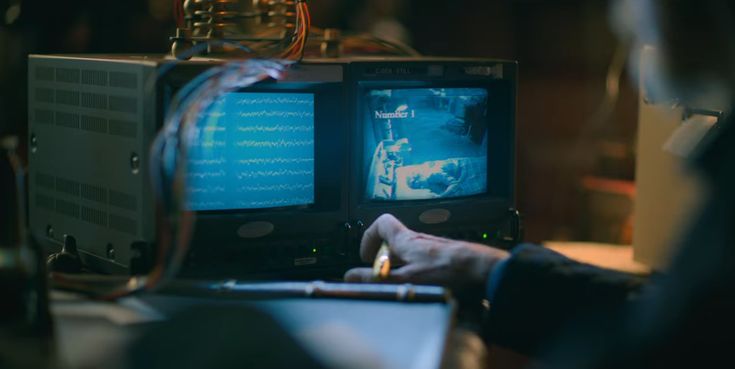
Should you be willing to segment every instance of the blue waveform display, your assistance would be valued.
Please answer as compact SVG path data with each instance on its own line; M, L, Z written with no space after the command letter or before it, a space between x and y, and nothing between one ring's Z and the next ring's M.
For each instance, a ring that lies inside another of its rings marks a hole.
M309 205L314 203L315 181L314 169L315 147L314 95L306 93L262 93L238 92L225 94L200 115L193 139L190 144L187 162L187 202L189 210L202 211L248 209Z
M364 148L363 170L365 182L364 199L376 201L416 200L458 197L480 194L487 191L487 136L488 124L487 113L488 91L481 88L422 88L414 89L367 90L365 97L366 105L363 128Z

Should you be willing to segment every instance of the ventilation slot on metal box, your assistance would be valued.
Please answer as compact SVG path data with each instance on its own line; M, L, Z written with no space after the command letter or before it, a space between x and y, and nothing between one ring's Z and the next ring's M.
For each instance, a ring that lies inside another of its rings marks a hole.
M56 126L62 126L68 128L79 128L80 123L79 122L79 115L75 114L60 112L56 112Z
M56 201L56 209L57 213L70 217L78 219L79 217L79 205L74 203L58 199Z
M56 81L66 83L79 83L80 77L80 72L78 69L58 68L56 70Z
M83 107L95 109L100 109L104 110L107 109L107 96L102 94L88 93L83 92L81 95L81 106Z
M79 106L80 100L80 95L78 91L60 90L56 90L56 100L57 104L69 105L72 106Z
M100 86L107 86L107 72L103 71L89 70L82 70L81 75L81 80L82 84Z
M80 197L80 185L78 182L56 177L56 191L62 193L72 196L76 197Z
M105 212L95 209L83 206L81 208L81 219L87 222L102 226L107 227L107 215Z
M102 188L102 187L85 184L81 184L81 197L85 199L105 204L107 203L107 194L106 189Z
M81 118L81 129L94 132L103 133L107 133L107 119L92 116L82 115Z

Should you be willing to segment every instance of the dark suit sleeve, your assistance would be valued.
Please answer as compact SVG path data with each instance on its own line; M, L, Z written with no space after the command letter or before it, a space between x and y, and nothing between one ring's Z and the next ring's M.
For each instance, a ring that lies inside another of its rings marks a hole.
M636 295L646 281L643 277L604 269L577 262L551 250L535 245L525 244L516 247L513 251L511 258L504 263L502 273L491 274L491 278L500 278L488 284L495 286L488 317L484 330L487 339L492 343L529 355L536 355L554 341L562 329L573 319L577 321L592 313L598 314L602 311L612 311Z

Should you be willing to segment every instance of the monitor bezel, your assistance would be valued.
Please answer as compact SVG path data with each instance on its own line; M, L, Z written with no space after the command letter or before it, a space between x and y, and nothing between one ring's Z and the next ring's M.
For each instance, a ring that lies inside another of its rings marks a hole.
M395 80L368 78L354 81L353 108L353 126L351 130L351 138L352 142L350 176L350 216L358 225L367 226L383 213L390 213L396 216L409 226L419 229L431 226L419 219L427 210L440 209L445 210L451 215L442 225L478 223L484 224L498 221L507 217L508 211L515 206L515 140L516 92L515 65L503 63L506 75L502 78L478 76L446 77L411 76L396 78ZM385 201L372 201L365 198L365 175L363 167L365 151L363 138L364 126L368 122L362 122L367 108L366 94L372 90L397 89L411 89L414 88L482 88L488 91L488 187L486 192L475 195L437 199L420 199ZM494 95L498 99L493 106L498 106L500 110L493 116L490 106ZM499 185L494 187L492 177L504 178ZM488 65L498 65L492 62Z
M371 204L412 205L426 203L436 204L474 198L506 198L512 195L512 172L507 169L507 162L512 159L512 147L506 139L514 139L513 135L508 135L512 125L502 122L496 124L492 121L493 117L490 113L490 106L492 98L492 90L487 84L508 83L502 79L497 81L469 82L470 81L412 82L403 81L397 82L359 82L356 99L364 98L368 92L378 90L397 90L435 88L480 88L488 92L487 141L488 139L487 158L488 179L495 175L506 176L506 181L500 186L493 187L489 180L486 192L473 195L436 199L380 200L370 200L365 198L364 193L365 174L363 168L365 150L362 132L366 123L362 120L366 110L366 102L357 102L355 131L352 145L354 158L353 165L360 166L353 169L352 175L362 187L356 194L362 207ZM499 152L506 156L492 156ZM506 116L506 121L513 118ZM501 133L496 136L492 133ZM503 146L507 146L504 150Z
M266 222L273 225L273 231L256 239L263 240L284 238L294 234L311 235L316 236L333 232L348 219L348 193L345 185L348 181L348 157L339 153L348 152L349 131L342 119L349 111L344 108L346 100L345 85L343 81L313 81L287 80L283 81L267 80L255 85L240 89L232 92L283 93L314 93L315 106L315 196L313 204L267 208L212 210L195 211L197 222L195 236L202 234L210 241L237 242L243 238L237 234L241 226L255 222ZM161 113L165 112L174 93L203 69L200 67L183 70L179 73L173 73L166 83L162 84L163 92L160 99ZM295 216L302 216L303 221L294 222ZM326 201L324 197L327 193L331 194Z
M362 187L361 194L362 203L371 203L392 204L426 202L439 203L444 200L449 201L457 199L463 199L479 197L484 197L492 192L489 183L487 189L483 192L470 195L451 197L436 199L414 199L392 200L377 200L367 199L365 196L366 187ZM418 90L440 88L446 88L441 86L437 87L407 87L389 88L385 89L379 88L365 87L363 82L363 88L360 89L358 98L366 98L366 95L372 91L387 90ZM360 176L359 181L365 184L366 179L364 170L365 150L364 139L353 143L360 145L362 150L360 158L361 162L359 172ZM477 87L476 85L466 86L453 85L448 88L476 88L484 90L488 93L488 103L489 101L489 91L483 87ZM489 156L489 147L487 154L486 170L489 178L490 174L491 164ZM365 118L365 103L361 103L357 105L361 107L358 114ZM490 127L488 123L486 134L488 138L488 148L490 144ZM360 121L359 125L364 129L365 125L363 121Z

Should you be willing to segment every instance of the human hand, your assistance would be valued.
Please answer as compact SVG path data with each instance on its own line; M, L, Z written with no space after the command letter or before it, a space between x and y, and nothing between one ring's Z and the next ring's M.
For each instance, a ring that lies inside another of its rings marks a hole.
M373 261L383 241L389 244L392 265L402 265L398 268L393 269L385 281L399 283L433 284L447 286L456 291L461 290L479 289L483 291L490 272L498 262L509 257L509 252L483 245L443 238L412 231L390 214L383 214L364 232L360 249L361 259L366 262ZM369 282L374 281L372 268L355 268L346 272L344 279L349 282Z

